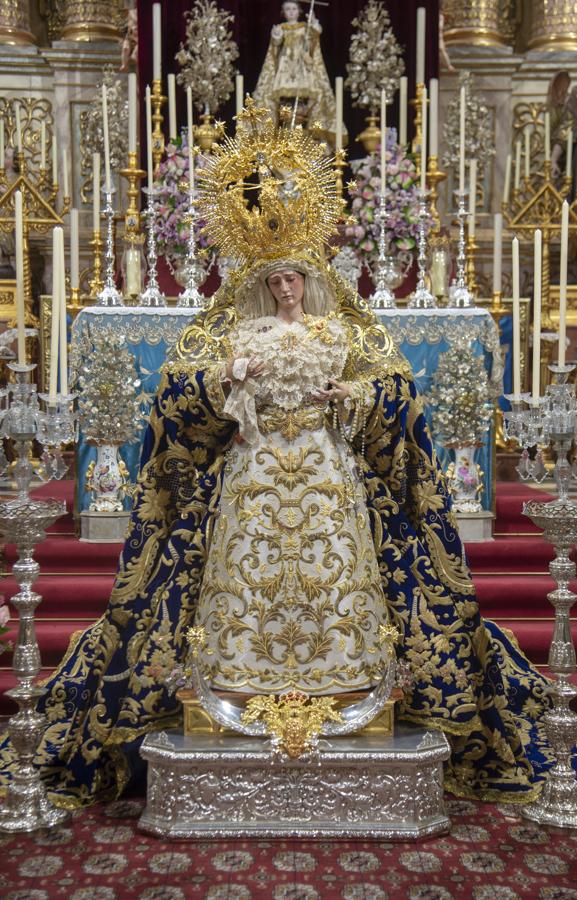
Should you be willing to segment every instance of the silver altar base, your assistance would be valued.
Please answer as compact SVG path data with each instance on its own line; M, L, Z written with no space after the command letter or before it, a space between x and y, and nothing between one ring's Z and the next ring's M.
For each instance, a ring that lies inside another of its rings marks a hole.
M245 837L362 838L416 840L447 832L450 826L443 800L443 761L449 759L450 749L444 734L400 726L393 737L358 735L328 739L316 755L292 759L273 755L266 739L218 735L197 735L186 737L178 732L162 732L146 737L140 753L148 763L147 804L139 824L143 831L176 839L193 839Z

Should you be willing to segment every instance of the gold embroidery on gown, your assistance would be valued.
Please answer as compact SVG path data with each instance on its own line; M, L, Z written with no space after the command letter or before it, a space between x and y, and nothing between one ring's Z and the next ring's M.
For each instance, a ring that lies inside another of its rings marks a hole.
M228 455L218 522L212 538L195 620L209 631L209 648L204 659L214 687L219 689L274 692L297 687L311 693L335 692L365 688L379 681L383 660L378 638L379 626L388 620L364 498L364 490L345 439L332 428L323 406L312 402L311 391L342 375L349 348L345 328L335 317L289 324L270 316L241 325L231 338L235 356L259 355L265 362L264 374L251 385L234 384L226 411L250 418L254 409L256 438L235 444ZM247 422L240 421L241 434Z

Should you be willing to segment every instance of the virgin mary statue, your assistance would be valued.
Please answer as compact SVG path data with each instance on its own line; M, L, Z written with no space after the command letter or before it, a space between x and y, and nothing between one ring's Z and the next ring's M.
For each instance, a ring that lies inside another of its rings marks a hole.
M203 662L213 688L246 693L276 693L296 689L316 696L369 689L380 681L383 663L379 633L393 624L403 636L397 652L411 676L398 714L407 721L445 732L453 746L445 784L459 796L532 800L548 763L547 748L536 727L546 684L504 634L481 618L447 494L408 364L366 305L324 260L323 251L341 213L332 168L321 147L302 130L276 127L265 110L248 103L235 139L216 149L203 166L200 211L218 248L239 263L203 313L183 334L165 371L149 420L131 522L109 606L102 618L77 638L48 684L40 706L48 722L36 758L54 803L71 807L119 795L143 770L138 750L146 733L181 726L181 709L165 683L187 654L187 634L193 624L202 626L207 636ZM15 771L14 751L7 738L0 746L1 783L5 788Z

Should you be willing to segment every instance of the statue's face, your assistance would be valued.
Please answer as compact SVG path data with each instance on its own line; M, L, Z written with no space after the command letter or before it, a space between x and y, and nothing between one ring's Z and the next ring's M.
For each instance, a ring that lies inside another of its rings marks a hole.
M289 311L302 304L304 293L305 277L300 273L291 269L279 269L271 274L267 280L268 286L279 308Z
M300 13L300 7L298 3L294 2L284 2L282 8L282 10L285 18L288 23L293 23L298 21Z

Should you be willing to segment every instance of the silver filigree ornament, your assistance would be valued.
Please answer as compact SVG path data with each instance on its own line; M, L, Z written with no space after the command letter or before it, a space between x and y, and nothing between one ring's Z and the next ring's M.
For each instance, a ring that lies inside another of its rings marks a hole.
M156 211L155 196L157 188L153 187L143 189L147 196L147 206L145 214L147 222L147 260L148 268L146 289L140 296L140 305L146 307L163 307L167 305L166 297L159 287L157 270L158 260L156 241Z
M105 200L103 210L106 221L105 271L105 278L104 285L97 297L97 306L118 307L124 306L124 302L121 294L116 287L115 278L115 254L114 231L114 218L113 195L115 190L112 185L108 191L105 185L103 192Z
M448 306L455 308L470 308L475 306L475 299L467 286L465 270L466 263L465 244L465 223L467 216L466 202L467 191L456 190L455 194L458 204L457 215L459 226L458 251L457 258L457 275L456 286L450 290Z
M418 275L416 287L408 302L407 306L411 308L420 309L432 309L437 307L436 299L427 286L427 249L426 226L428 219L427 201L428 191L420 189L418 193L419 199L419 232L418 247L419 251L417 259L418 265Z

